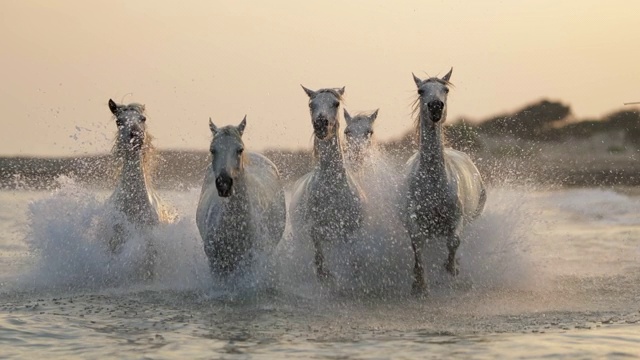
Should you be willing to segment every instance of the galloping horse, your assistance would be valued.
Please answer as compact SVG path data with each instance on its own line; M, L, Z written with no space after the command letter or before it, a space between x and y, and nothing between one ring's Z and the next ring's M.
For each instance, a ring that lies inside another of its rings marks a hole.
M444 148L443 127L447 112L447 97L452 69L442 78L433 77L423 80L413 75L418 91L418 98L416 102L416 131L419 135L419 151L410 158L406 165L404 203L402 210L404 223L410 237L414 256L414 279L412 288L414 293L423 293L427 291L422 262L422 252L427 242L442 238L446 239L448 256L445 267L448 272L455 276L458 272L455 256L460 243L460 237L464 224L469 223L482 213L486 199L486 193L480 174L468 155L450 148Z
M322 282L333 276L326 268L323 246L337 240L344 240L363 225L363 205L365 197L344 161L344 157L339 134L339 111L344 88L332 89L310 90L302 86L309 98L309 105L313 129L314 129L313 152L316 163L313 170L299 179L294 186L292 196L290 209L292 217L292 226L295 237L304 234L312 240L315 252L314 260L317 276Z
M147 229L162 222L170 222L175 216L162 202L153 188L151 176L153 168L153 147L151 143L152 139L146 129L146 118L144 105L134 103L126 105L116 103L110 99L108 103L110 111L115 117L118 131L112 153L120 168L117 184L115 189L108 201L120 212L125 216L128 222L141 229ZM116 223L114 227L115 233L109 240L108 247L114 253L119 252L126 239L123 223ZM146 271L149 272L154 260L154 251L148 251L147 267Z
M348 162L353 169L358 170L366 159L373 147L373 138L374 132L373 125L377 117L379 109L369 114L363 113L359 113L352 117L345 108L344 111L344 117L347 125L344 132L346 141L346 152Z
M210 119L210 129L213 135L210 147L212 162L207 169L197 209L196 220L212 272L224 276L229 274L248 262L256 251L271 252L281 239L286 224L286 210L285 195L276 166L268 159L260 154L246 151L242 137L246 124L246 116L238 126L226 126L219 129Z

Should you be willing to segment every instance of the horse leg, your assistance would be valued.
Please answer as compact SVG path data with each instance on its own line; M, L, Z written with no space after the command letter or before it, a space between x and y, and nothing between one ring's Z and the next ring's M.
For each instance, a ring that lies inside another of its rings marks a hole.
M457 267L455 258L457 250L460 244L460 239L458 235L454 233L447 238L448 258L445 264L446 269L451 275L456 276L458 275L459 271Z
M153 241L149 238L145 240L147 241L145 259L143 265L142 271L142 275L144 280L151 280L154 276L155 269L155 265L158 253L156 248L152 242Z
M113 228L114 232L113 236L109 239L108 244L109 249L113 255L114 254L118 253L121 249L124 242L125 234L124 227L120 223L115 224Z
M321 242L322 242L323 238L320 234L316 233L312 234L312 238L315 250L314 261L316 268L316 272L317 276L321 281L325 281L332 277L331 273L325 269L324 262L324 255Z
M414 277L414 281L412 285L412 294L417 295L426 295L427 291L427 287L426 282L424 276L424 269L422 264L423 242L416 236L411 236L411 243L414 254L414 267L413 271Z

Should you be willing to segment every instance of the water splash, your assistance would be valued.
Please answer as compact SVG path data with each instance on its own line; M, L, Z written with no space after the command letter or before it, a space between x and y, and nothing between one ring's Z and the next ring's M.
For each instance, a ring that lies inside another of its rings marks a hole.
M237 298L243 294L277 290L281 293L312 298L327 295L327 288L317 282L314 272L312 247L309 239L292 239L289 223L284 238L271 256L263 254L256 257L256 263L248 272L223 280L211 276L194 219L199 189L182 192L166 192L164 197L179 210L180 218L175 223L161 225L145 234L129 227L130 236L121 253L114 255L107 251L106 243L113 224L121 215L105 203L106 193L96 193L80 187L68 178L60 178L58 189L49 196L31 203L28 208L30 223L26 239L34 259L32 269L19 277L17 284L23 289L83 289L136 288L204 291L208 296ZM456 279L449 276L442 267L447 252L443 242L429 245L424 259L431 289L435 291L467 291L472 288L529 288L540 285L542 280L540 263L531 258L529 248L536 234L535 229L545 226L541 212L538 197L522 188L490 188L484 214L464 232L459 253L461 275ZM363 186L369 197L366 225L346 243L334 244L327 249L327 262L336 275L335 286L328 292L361 296L407 296L410 291L413 256L408 238L395 209L398 197L398 170L382 154L374 154L366 163L360 176ZM140 264L144 262L149 239L157 252L153 281L145 282L140 279Z
M161 225L149 231L142 231L131 225L125 225L125 232L129 235L118 255L108 251L107 242L113 232L113 224L126 222L121 214L104 201L105 197L80 187L64 176L58 180L60 186L50 196L31 202L28 209L29 230L25 238L34 259L34 264L28 272L20 276L17 281L24 289L91 289L139 284L141 277L141 265L149 255L147 246L150 241L158 254L153 285L162 287L187 288L202 284L208 276L198 236L194 230L193 217L186 216L174 223Z

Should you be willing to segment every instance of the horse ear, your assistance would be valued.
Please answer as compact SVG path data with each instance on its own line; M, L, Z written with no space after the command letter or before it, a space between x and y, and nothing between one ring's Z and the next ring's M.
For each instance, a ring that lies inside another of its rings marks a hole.
M119 109L118 105L111 99L109 99L108 104L109 108L113 115L117 115L117 113Z
M312 98L316 96L316 92L307 88L302 85L301 86L305 92L309 97L310 98Z
M217 127L212 121L211 116L209 119L209 125L210 129L214 136L218 131L218 129Z
M343 111L345 120L347 124L350 124L352 120L352 118L348 112L346 108L344 108Z
M422 82L422 80L416 76L416 75L412 73L413 78L415 83L417 87L421 87L420 86Z
M445 73L444 77L441 79L447 82L449 82L452 72L453 68L451 67L450 71L446 74Z
M344 95L345 90L345 86L341 87L343 88L338 89L338 94L339 92L340 96Z
M379 109L376 109L369 117L372 123L375 121L378 115Z
M242 136L246 126L246 114L243 119L237 127L237 129L241 136Z

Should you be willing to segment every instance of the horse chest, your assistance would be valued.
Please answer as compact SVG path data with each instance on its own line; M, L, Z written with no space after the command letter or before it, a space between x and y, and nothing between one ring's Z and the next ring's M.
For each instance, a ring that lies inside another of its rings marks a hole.
M126 193L118 192L115 197L115 202L119 210L124 213L129 221L136 224L155 225L159 223L159 217L154 206L152 204L147 192L132 192Z
M252 232L253 229L251 215L250 217L251 210L248 203L237 203L229 202L223 206L219 220L218 227L223 235L233 241L248 239L253 235Z
M210 219L211 229L210 236L205 237L205 251L208 256L221 259L236 259L241 257L252 247L255 233L248 204L239 204L231 202L227 202L216 211L218 215L210 214L215 217Z
M357 193L353 191L346 180L342 182L332 181L319 181L317 186L310 189L310 195L308 205L308 219L313 222L316 227L321 227L328 231L343 233L355 230L361 222L362 218L361 200L359 198Z
M424 228L437 232L446 232L456 227L459 218L460 208L456 194L450 190L448 186L440 184L427 184L419 182L413 182L410 187L408 210L408 220L412 227Z

